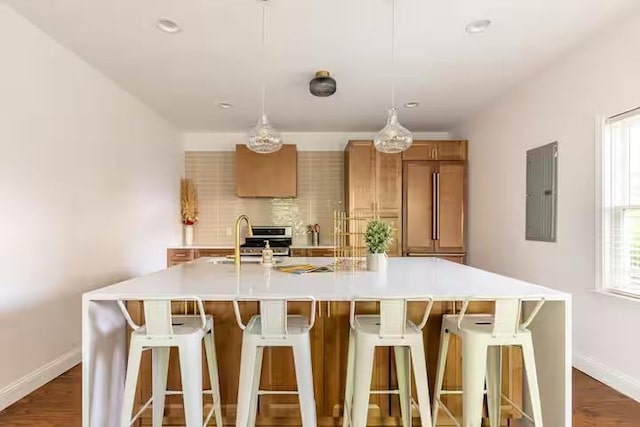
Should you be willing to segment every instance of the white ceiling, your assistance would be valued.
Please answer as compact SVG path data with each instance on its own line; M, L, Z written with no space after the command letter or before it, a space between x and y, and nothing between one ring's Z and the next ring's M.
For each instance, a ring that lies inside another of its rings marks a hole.
M261 75L261 2L252 0L6 0L19 12L105 73L181 129L191 131L243 131L255 124L258 116ZM420 107L410 110L401 108L400 122L413 131L446 130L603 27L637 8L638 0L396 0L397 102L420 101ZM375 131L383 126L390 97L390 0L270 0L268 7L267 111L274 126L284 131ZM328 69L338 81L338 92L330 98L316 98L308 93L308 83L317 69ZM464 26L472 19L490 18L494 25L482 35L466 36ZM154 27L158 17L173 17L185 29L177 35L164 34ZM217 106L221 102L231 102L235 108L224 111Z

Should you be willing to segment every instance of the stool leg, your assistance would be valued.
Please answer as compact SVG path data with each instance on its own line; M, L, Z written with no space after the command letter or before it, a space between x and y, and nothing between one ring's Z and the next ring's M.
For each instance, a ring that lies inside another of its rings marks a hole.
M257 349L253 342L248 337L246 331L243 336L241 355L240 372L239 377L237 403L236 416L236 427L246 427L248 426L251 403L254 378L255 372L254 372L256 361L256 353Z
M355 427L365 427L367 422L368 407L374 358L375 347L367 345L368 344L356 336L355 353L355 363L354 390L352 402L352 425Z
M531 337L529 335L522 346L525 369L534 421L534 427L543 427L543 422L541 405L539 388L537 378L537 371L535 363L534 349Z
M257 347L256 349L255 356L254 373L252 381L252 389L251 393L249 421L248 426L252 427L255 426L257 414L258 405L259 401L259 393L261 378L261 373L264 347Z
M426 361L422 338L419 341L412 344L410 348L411 352L412 364L414 372L415 380L421 423L422 426L431 426L433 425L432 421L428 385L428 378Z
M153 400L152 406L153 410L153 418L152 423L153 427L162 427L165 405L166 387L169 363L170 349L169 347L157 347L152 349L152 364L153 378L152 376Z
M437 421L439 413L439 404L443 387L444 377L446 367L446 363L448 354L448 350L451 334L447 332L443 324L441 335L438 359L438 364L436 372L436 377L434 389L433 412L432 420L434 426L437 425Z
M182 343L178 346L179 350L181 377L186 427L202 427L203 420L202 413L203 400L202 397L202 350L200 340L192 340Z
M219 383L219 377L217 361L217 356L215 346L215 337L212 329L204 338L204 343L208 369L213 402L216 427L222 427L221 401Z
M490 427L500 427L501 389L502 355L502 350L501 346L489 346L488 350L486 378L487 386L487 401L490 423Z
M295 367L295 371L301 412L302 422L302 427L315 427L317 422L316 417L316 411L314 393L311 353L309 335L303 335L305 336L293 345L293 351Z
M462 344L462 357L463 361L462 365L463 387L463 427L481 427L482 419L482 413L484 397L485 373L487 357L487 347L484 343L465 337Z
M347 368L345 390L345 395L343 409L343 427L348 427L350 424L352 400L353 398L355 359L355 341L354 332L350 330L349 335L348 353Z
M411 370L410 361L410 351L408 347L397 346L393 348L396 368L396 373L398 384L399 396L402 419L402 425L405 427L411 426L411 407L410 403L411 399L411 387L410 374Z
M130 347L126 374L123 404L121 415L121 427L129 427L131 423L132 413L135 399L135 395L142 352L142 346L132 341Z

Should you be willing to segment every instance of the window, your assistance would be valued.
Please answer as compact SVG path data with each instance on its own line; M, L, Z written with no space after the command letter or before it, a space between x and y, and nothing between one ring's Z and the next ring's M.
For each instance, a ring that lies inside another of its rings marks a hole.
M602 224L602 287L624 295L640 297L640 108L608 119L605 121L602 155L601 173L602 177L602 210L601 214Z

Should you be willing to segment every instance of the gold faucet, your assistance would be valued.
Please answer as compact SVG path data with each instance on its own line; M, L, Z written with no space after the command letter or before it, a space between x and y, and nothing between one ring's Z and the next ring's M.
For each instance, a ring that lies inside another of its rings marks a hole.
M240 266L241 262L240 249L240 227L242 220L246 221L247 226L248 230L248 236L252 236L252 226L249 218L245 215L240 215L237 219L235 225L235 246L234 257L236 266Z

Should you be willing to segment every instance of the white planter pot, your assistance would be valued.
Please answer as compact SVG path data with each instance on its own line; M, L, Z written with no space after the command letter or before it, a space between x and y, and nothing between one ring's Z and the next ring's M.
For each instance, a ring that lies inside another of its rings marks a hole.
M386 253L380 253L376 254L372 253L367 253L367 270L370 271L385 272L387 268L387 257Z
M186 224L183 228L183 243L185 246L189 246L193 245L193 226L187 225Z

